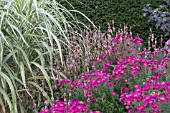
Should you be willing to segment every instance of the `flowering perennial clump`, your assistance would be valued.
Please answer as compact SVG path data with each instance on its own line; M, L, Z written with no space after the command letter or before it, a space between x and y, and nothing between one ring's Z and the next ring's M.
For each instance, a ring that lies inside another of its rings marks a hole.
M100 113L100 111L88 111L88 107L86 106L86 102L75 100L73 99L68 102L64 102L59 100L56 100L56 103L52 105L49 109L47 108L43 109L38 113Z
M147 79L147 81L143 83L143 87L141 87L137 84L134 85L135 90L130 92L131 93L125 93L121 95L119 101L124 103L125 106L128 111L128 113L132 113L136 111L139 113L150 113L148 112L157 113L164 112L164 108L163 110L160 105L163 103L168 104L167 102L170 102L170 83L169 81L159 82L156 81L151 78L152 79Z
M82 112L86 112L93 113L91 110L95 111L97 113L110 111L117 112L125 112L126 110L130 113L158 113L166 111L166 110L163 106L170 102L170 78L169 74L170 60L166 55L164 49L154 49L154 51L146 51L146 48L142 52L140 47L143 41L143 40L138 37L132 38L132 34L125 35L121 33L114 38L108 37L108 41L112 43L108 43L103 40L104 45L100 52L96 56L91 63L92 69L78 76L73 79L59 79L57 84L57 88L61 90L62 96L65 101L58 100L57 102L48 109L44 109L39 113L43 113L47 112L52 113L52 110L56 110L55 112L59 113L65 112L69 113L73 112L77 113ZM83 101L77 101L81 99ZM102 65L98 67L98 65Z

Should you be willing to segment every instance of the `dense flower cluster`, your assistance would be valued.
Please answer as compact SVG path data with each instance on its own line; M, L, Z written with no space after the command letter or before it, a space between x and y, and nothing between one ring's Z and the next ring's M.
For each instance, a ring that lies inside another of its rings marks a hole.
M135 91L131 91L129 94L127 93L122 94L119 100L119 101L123 102L126 107L127 110L128 108L128 113L132 113L136 111L139 113L151 113L149 112L156 113L161 113L165 111L159 106L161 102L166 104L170 99L170 81L158 82L152 79L147 79L147 81L142 84L145 86L141 87L137 84L134 85Z
M94 67L93 70L85 72L85 73L80 75L76 78L72 79L60 79L57 85L58 89L62 89L62 93L65 94L64 98L69 101L70 102L66 102L58 101L64 105L64 107L56 108L52 106L48 109L42 109L45 110L51 110L53 107L57 110L63 110L68 112L86 112L88 111L86 103L91 111L96 108L102 112L103 112L107 109L113 110L113 112L123 112L125 107L129 113L156 113L163 112L162 108L162 104L166 104L166 102L170 100L170 85L168 73L170 64L170 58L166 57L164 49L155 49L153 52L144 50L143 52L139 51L143 40L138 37L132 38L132 34L127 35L119 34L114 38L110 39L107 39L113 43L107 43L103 48L101 54L97 55L95 60L91 63ZM80 101L70 100L72 98L77 99L81 99L85 103L80 105ZM98 64L98 63L103 65L98 69L96 67ZM103 102L105 102L101 107L97 107ZM122 111L118 111L121 106L123 110ZM113 59L116 59L116 64L114 63ZM75 107L75 105L82 107ZM110 109L111 106L114 107ZM120 104L120 101L123 105Z
M104 72L100 70L95 70L97 71L91 72L93 73L87 72L84 74L80 76L78 76L78 80L73 81L70 86L70 90L75 90L77 88L81 88L84 94L85 99L86 98L88 98L93 97L90 99L94 99L93 96L94 96L91 90L96 88L100 85L104 85L109 87L113 86L113 82L109 81L109 79L111 76L111 74L109 73Z
M121 34L119 34L114 38L112 40L112 46L113 44L112 49L112 53L113 53L115 58L123 58L127 55L130 54L135 54L135 52L136 52L140 49L141 43L142 45L143 40L137 36L134 38L132 38L132 34L126 35L124 35L120 33Z
M123 74L126 74L127 75L129 71L130 75L129 76L128 75L129 79L134 77L134 75L138 75L139 77L142 76L138 73L141 72L147 71L156 72L154 73L162 71L165 69L168 69L169 58L163 57L165 58L161 59L160 64L159 64L158 60L150 60L144 59L140 57L134 56L126 56L126 58L124 59L119 59L116 66L115 67L112 71L112 75L114 76L115 81L119 81L121 79ZM166 73L166 71L163 72Z
M69 101L71 102L65 102L58 100L56 100L56 103L52 105L49 109L47 108L43 109L38 113L102 113L99 111L88 111L88 107L86 106L86 102L76 100L72 99L72 100Z

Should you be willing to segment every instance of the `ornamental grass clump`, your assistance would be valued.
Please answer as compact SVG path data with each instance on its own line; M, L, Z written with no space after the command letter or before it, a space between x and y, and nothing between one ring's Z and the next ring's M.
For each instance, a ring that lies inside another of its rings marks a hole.
M67 36L68 32L69 33L75 34L74 29L79 29L79 21L73 15L73 13L78 13L84 16L81 12L74 10L68 10L63 6L54 0L1 0L0 3L0 110L4 113L24 113L31 110L33 108L41 106L42 102L47 99L51 103L52 103L50 98L54 97L53 91L52 84L56 84L57 76L59 70L55 69L55 58L57 55L61 63L61 68L63 65L63 53L68 47L72 45ZM66 77L64 75L60 74L62 77ZM80 31L77 32L80 33Z

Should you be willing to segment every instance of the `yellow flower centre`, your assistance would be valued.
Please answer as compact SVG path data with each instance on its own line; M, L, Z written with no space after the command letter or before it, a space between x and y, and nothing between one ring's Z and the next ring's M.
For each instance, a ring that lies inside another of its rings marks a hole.
M59 104L60 108L61 107L65 106L63 104Z

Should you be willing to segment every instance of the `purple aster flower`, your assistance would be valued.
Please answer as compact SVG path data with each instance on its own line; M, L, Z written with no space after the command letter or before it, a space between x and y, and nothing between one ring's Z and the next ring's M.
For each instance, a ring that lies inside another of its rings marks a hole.
M113 82L108 82L107 85L109 87L113 86Z

